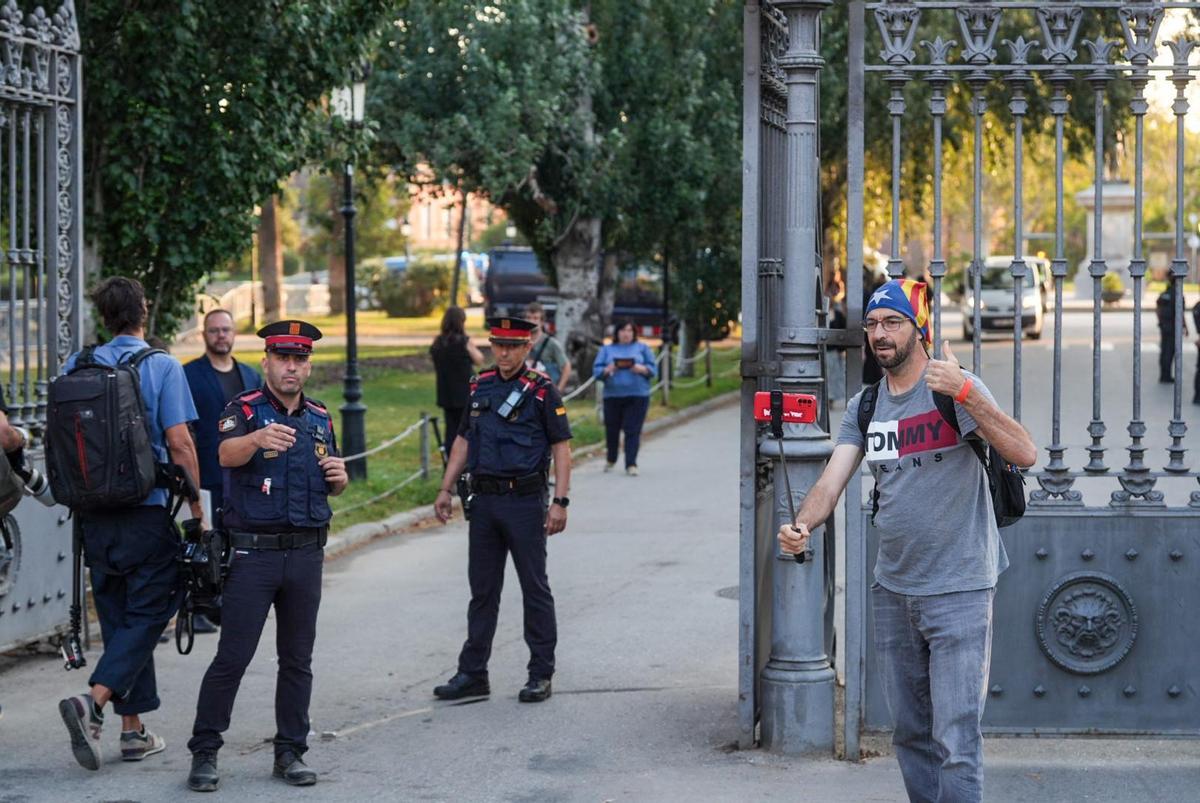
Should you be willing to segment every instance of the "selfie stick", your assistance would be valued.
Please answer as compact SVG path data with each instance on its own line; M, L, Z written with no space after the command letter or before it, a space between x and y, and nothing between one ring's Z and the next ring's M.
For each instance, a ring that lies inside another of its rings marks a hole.
M785 457L783 438L783 392L779 390L772 390L770 394L771 426L772 435L776 438L779 444L781 467L784 479L788 507L791 517L789 526L795 531L799 532L795 526L796 514ZM795 562L802 564L806 562L807 557L811 555L811 551L807 549L795 554Z

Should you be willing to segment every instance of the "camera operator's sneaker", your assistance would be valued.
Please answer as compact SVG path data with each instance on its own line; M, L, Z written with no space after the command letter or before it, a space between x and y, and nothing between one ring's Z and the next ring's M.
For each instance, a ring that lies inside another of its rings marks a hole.
M99 770L101 762L100 735L103 724L103 714L95 709L90 692L61 700L58 707L62 718L70 735L73 754L80 765L89 770Z
M131 731L123 731L120 738L122 761L139 761L151 755L161 752L165 749L165 739L147 730L143 725L141 732Z

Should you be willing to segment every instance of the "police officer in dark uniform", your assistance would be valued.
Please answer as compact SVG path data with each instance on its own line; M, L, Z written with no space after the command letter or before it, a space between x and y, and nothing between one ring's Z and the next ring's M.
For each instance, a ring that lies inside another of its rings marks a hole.
M570 471L570 431L564 405L555 385L545 374L525 368L534 323L516 318L490 318L488 322L496 365L472 378L470 401L452 448L435 506L438 518L445 523L451 516L451 491L465 468L470 473L472 498L469 534L469 577L471 599L468 610L468 637L459 657L457 674L433 692L440 699L490 695L487 666L495 633L507 555L511 552L523 593L525 640L531 652L527 685L518 693L521 702L541 702L550 696L557 636L554 603L546 573L546 538L566 528ZM548 501L547 470L552 455L558 496Z
M265 338L264 387L234 396L219 421L219 456L224 475L223 523L230 536L231 564L223 592L223 619L218 651L202 682L190 748L194 756L187 786L196 791L215 791L219 782L216 758L242 676L256 649L270 607L275 606L278 663L274 776L294 785L312 785L317 775L301 761L307 747L312 680L311 661L321 589L323 553L331 513L327 496L340 494L349 483L343 460L338 456L331 416L322 404L303 395L303 387L310 374L312 344L322 336L317 328L301 321L281 321L262 328L257 336Z
M1156 316L1160 334L1160 357L1159 362L1160 372L1159 383L1169 384L1174 382L1175 338L1176 282L1167 276L1166 289L1156 298ZM1189 333L1185 317L1182 326L1184 337Z

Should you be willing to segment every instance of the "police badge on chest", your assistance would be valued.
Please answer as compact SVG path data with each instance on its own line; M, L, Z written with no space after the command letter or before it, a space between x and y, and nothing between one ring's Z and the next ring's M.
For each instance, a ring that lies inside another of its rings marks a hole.
M324 429L320 427L314 426L311 431L311 433L314 443L314 453L319 460L329 455L329 450Z

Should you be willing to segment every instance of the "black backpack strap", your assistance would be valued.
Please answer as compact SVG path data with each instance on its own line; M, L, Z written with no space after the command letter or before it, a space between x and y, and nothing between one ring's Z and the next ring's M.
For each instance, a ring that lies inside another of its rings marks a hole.
M147 347L136 352L126 359L123 363L135 368L139 367L141 363L154 354L168 354L164 349L151 347Z
M874 414L881 379L874 383L863 388L859 401L857 413L857 421L860 432L865 440L869 426ZM873 525L879 507L878 502L878 485L877 480L870 496L872 504L871 520Z
M940 415L955 431L961 435L961 431L956 410L955 402L949 395L933 392L934 401ZM962 439L972 448L986 473L989 467L988 444L973 431Z
M99 344L91 344L82 349L77 357L72 371L85 367L97 365L94 355L94 353Z
M857 414L857 421L860 432L865 438L875 410L880 380L863 388L860 398Z

